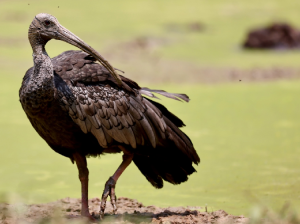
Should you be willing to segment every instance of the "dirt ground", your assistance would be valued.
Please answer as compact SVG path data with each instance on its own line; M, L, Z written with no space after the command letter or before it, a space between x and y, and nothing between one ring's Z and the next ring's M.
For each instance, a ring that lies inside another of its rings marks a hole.
M201 207L177 207L161 208L154 206L145 206L136 200L123 197L120 197L117 201L118 211L116 215L112 215L112 205L108 202L103 221L97 220L101 223L124 223L128 224L133 223L157 223L182 224L186 223L190 224L195 223L247 223L248 219L243 216L235 216L227 214L225 211L221 210L210 212L200 212ZM30 205L14 204L0 204L0 224L39 223L68 223L85 221L80 218L80 212L81 204L80 199L66 198L58 201L44 204L34 204ZM100 198L94 198L89 201L90 212L97 218L99 215Z

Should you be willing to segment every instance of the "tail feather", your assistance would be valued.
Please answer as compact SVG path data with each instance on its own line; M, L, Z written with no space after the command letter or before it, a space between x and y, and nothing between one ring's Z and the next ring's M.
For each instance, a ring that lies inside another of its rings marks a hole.
M159 188L163 188L163 180L167 181L173 184L179 184L188 180L188 176L196 171L192 165L191 161L179 150L174 150L175 145L171 146L171 144L169 147L159 146L155 149L151 148L146 155L139 154L135 154L133 160L134 162L141 172L154 187Z
M152 185L156 188L162 188L163 186L163 180L162 178L156 170L152 163L152 162L147 156L139 155L135 154L133 160L136 165L140 171Z
M151 102L154 106L158 108L164 116L168 118L174 125L178 127L182 127L185 126L185 125L182 120L175 115L171 112L164 106L161 104L151 100L148 97L147 100Z
M175 115L168 110L167 109L167 108L160 104L147 98L147 100L151 103L161 111L163 118L164 121L167 126L167 132L166 132L168 139L175 143L177 149L181 150L184 154L188 156L193 163L197 164L201 161L197 153L194 148L192 143L188 136L177 127L180 127L185 126L181 119L180 119Z
M139 90L141 94L143 94L154 98L158 98L152 93L156 93L172 99L179 100L177 101L183 100L187 102L189 102L190 99L189 98L186 94L170 93L167 92L163 90L156 90L150 89L146 87L144 87Z
M200 163L200 159L192 144L189 140L187 140L186 136L182 131L179 136L177 133L179 131L175 131L170 128L168 130L168 139L169 139L175 143L176 148L180 150L183 154L189 158L189 160L197 165Z
M197 164L200 162L200 158L195 150L191 141L186 134L178 128L184 126L183 121L169 111L162 105L147 98L146 104L148 109L156 107L155 111L164 121L166 126L165 133L165 138L160 139L159 143L157 144L156 148L144 145L141 149L137 149L138 153L134 155L133 161L141 172L152 185L157 188L163 188L163 180L175 184L179 184L188 180L188 176L196 171L192 165L193 163ZM153 118L151 113L146 113L145 116L152 118L152 123L157 119ZM156 129L160 128L156 125L154 125ZM159 110L159 114L156 110Z
M189 97L184 94L169 93L162 90L152 90L148 88L141 88L134 82L122 77L122 80L126 82L131 87L139 91L139 93L148 96L144 101L145 107L149 109L145 112L144 116L149 119L151 125L155 133L156 139L158 140L155 149L149 144L145 144L137 146L136 152L134 155L133 161L141 172L152 185L157 188L162 188L164 180L174 184L179 184L188 180L188 176L197 171L193 168L193 163L197 165L200 161L200 158L195 150L191 141L188 136L178 128L185 126L182 120L172 113L165 107L159 103L151 100L148 97L159 99L153 94L159 94L172 99L189 102ZM161 137L158 139L156 135L160 133Z
M147 96L158 99L160 98L157 97L149 91L148 91L143 88L139 90L140 93Z

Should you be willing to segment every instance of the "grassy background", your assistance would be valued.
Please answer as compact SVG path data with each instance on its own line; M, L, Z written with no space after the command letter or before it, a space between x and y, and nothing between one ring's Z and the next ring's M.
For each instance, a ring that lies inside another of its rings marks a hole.
M158 54L163 57L188 60L204 66L224 66L247 67L259 66L263 67L270 66L298 66L297 56L299 51L260 52L254 51L243 51L240 47L249 28L265 25L273 21L283 21L290 22L296 26L300 27L299 12L300 2L293 0L282 1L278 0L266 0L262 2L258 0L247 1L231 0L217 0L209 2L203 0L173 1L143 1L129 0L125 2L114 0L109 2L92 0L87 3L80 1L9 1L1 0L0 5L0 58L6 66L10 66L9 61L21 60L28 64L28 57L31 53L31 49L27 41L27 33L28 27L35 14L45 12L55 15L62 24L101 52L110 43L118 42L140 36L154 36L163 37L168 43L159 49ZM182 25L194 22L198 22L204 25L204 32L173 32L167 29L167 25ZM54 56L72 47L63 43L53 41L48 44L48 53Z
M106 57L111 60L118 49L109 48L119 42L128 41L141 36L149 36L165 40L166 44L160 45L155 52L159 57L167 60L182 61L200 66L245 68L278 66L289 67L298 67L299 51L244 51L239 47L249 27L266 24L274 20L284 20L300 26L299 13L300 2L292 0L280 1L258 1L216 0L212 2L191 0L187 1L120 1L114 0L109 2L101 1L52 1L48 2L34 1L0 1L0 151L0 192L21 195L26 203L50 201L64 197L80 197L80 188L76 167L67 159L51 151L44 141L37 135L30 125L18 101L18 91L23 74L32 64L31 49L27 39L27 29L35 14L45 11L56 16L62 24L100 52L107 51ZM197 174L192 175L188 182L179 186L166 185L163 190L154 190L132 164L120 179L117 188L117 195L135 198L148 205L152 204L164 206L208 205L209 209L223 209L236 215L247 214L252 204L260 200L272 208L277 209L287 201L291 202L296 208L300 208L300 175L298 155L300 151L300 132L299 103L300 81L282 81L278 82L248 84L244 83L211 85L195 84L157 84L142 83L150 87L166 89L171 92L185 92L193 99L188 105L168 100L163 101L172 111L183 119L187 126L184 130L191 137L202 160ZM90 197L100 196L105 182L117 167L121 160L121 154L94 159L89 159L90 177ZM193 22L203 23L205 28L203 32L170 31L165 27L169 24L183 25ZM51 57L74 47L57 41L52 41L46 47ZM112 60L112 64L118 68L121 62ZM126 72L130 78L131 69ZM130 66L142 66L137 63Z

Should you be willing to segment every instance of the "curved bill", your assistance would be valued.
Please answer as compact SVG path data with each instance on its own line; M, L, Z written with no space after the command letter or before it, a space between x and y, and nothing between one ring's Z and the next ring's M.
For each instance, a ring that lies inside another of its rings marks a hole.
M58 29L57 29L55 33L56 35L55 39L61 40L66 42L81 49L82 50L96 58L111 74L115 79L120 88L122 85L122 81L119 75L113 67L96 51L90 46L88 45L78 37L74 34L62 26L60 25Z

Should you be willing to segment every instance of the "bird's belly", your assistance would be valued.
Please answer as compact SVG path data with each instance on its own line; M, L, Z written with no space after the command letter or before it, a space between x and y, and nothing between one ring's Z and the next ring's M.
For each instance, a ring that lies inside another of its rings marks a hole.
M79 126L74 122L66 112L62 110L59 104L55 102L53 102L42 111L38 114L31 116L30 114L26 113L32 125L38 133L48 144L52 149L58 153L68 157L72 157L72 153L79 152L86 155L90 154L94 155L97 154L101 154L102 149L99 145L95 137L91 134L84 134L81 130Z

